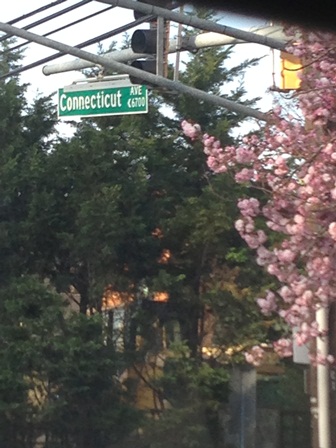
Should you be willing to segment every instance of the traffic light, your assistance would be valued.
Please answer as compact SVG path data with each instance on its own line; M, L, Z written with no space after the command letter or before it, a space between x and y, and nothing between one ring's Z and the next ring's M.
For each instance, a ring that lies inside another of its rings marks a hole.
M141 30L139 29L134 32L131 39L131 47L135 54L136 53L155 54L157 47L157 29Z
M136 60L131 63L131 66L141 70L143 70L153 74L161 74L158 65L157 51L158 35L158 29L150 29L148 30L136 30L133 34L131 40L131 47L134 53L148 54L150 58L139 60L141 59ZM136 77L130 75L130 79L131 83L136 84L141 84L144 82L140 78ZM162 45L162 52L163 50L163 43Z
M141 69L160 76L166 76L167 70L167 46L169 30L169 21L168 21L161 17L157 17L154 22L150 22L150 29L139 29L134 32L131 38L131 48L134 53L145 54L149 55L148 59L134 61L131 66ZM133 83L142 83L137 77L130 76L130 81Z
M131 66L162 76L167 76L168 66L168 60L167 56L169 44L169 38L170 22L162 17L153 17L149 20L151 28L136 30L133 34L131 40L131 47L134 53L138 53L152 55L148 59L140 60L133 62ZM174 9L183 4L183 2L176 0L140 0L141 3L159 7L170 10ZM136 20L148 15L134 10L134 16ZM141 83L140 79L136 77L130 76L131 83Z
M147 60L136 60L131 63L131 66L138 69L154 74L156 74L156 68L157 64L155 59L151 59ZM130 75L129 78L131 83L134 84L144 84L143 80L135 76Z
M283 51L280 53L281 63L281 75L280 86L281 90L295 90L299 89L301 84L301 80L298 75L302 70L302 61L297 57L293 55Z

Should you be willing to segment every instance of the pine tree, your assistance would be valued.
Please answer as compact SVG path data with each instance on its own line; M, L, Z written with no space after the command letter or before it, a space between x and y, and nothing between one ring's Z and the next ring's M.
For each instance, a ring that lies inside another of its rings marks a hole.
M263 336L262 322L256 320L252 301L259 284L252 287L246 279L259 271L245 263L250 262L249 254L243 250L233 225L236 214L233 198L241 193L229 177L213 179L205 163L204 155L181 136L179 119L186 114L214 130L222 138L231 141L230 130L241 117L205 104L195 104L193 100L152 91L149 114L83 120L77 125L74 137L60 140L54 136L55 112L49 99L38 98L30 108L25 104L23 87L15 80L3 85L5 101L16 106L12 109L17 127L8 135L2 156L0 186L3 203L0 224L4 230L0 263L3 294L13 293L15 284L28 288L19 281L28 274L37 276L39 285L45 281L58 291L73 296L82 315L65 322L65 331L57 342L63 370L69 375L63 378L57 367L60 359L49 359L38 367L44 379L52 377L62 394L59 402L46 406L40 417L57 443L72 444L80 448L90 436L84 430L80 432L79 423L82 419L98 428L95 436L104 448L111 440L106 429L127 416L117 398L117 416L106 404L102 395L93 396L100 381L110 394L103 377L122 372L132 362L144 362L149 354L161 352L164 344L171 346L174 337L163 340L163 333L180 338L189 358L180 364L177 355L170 365L171 381L163 380L162 390L181 412L177 413L182 422L192 418L191 402L198 384L205 384L206 410L198 399L197 418L207 411L208 423L198 419L202 434L216 425L216 414L222 397L212 400L212 387L216 389L221 378L225 387L225 373L203 359L206 313L209 309L216 314L217 331L212 342L224 352L231 345L242 345L249 339ZM93 326L97 332L99 316L87 317L101 311L104 292L107 288L135 299L129 310L130 315L128 352L117 355L112 343L105 352L95 333L87 351L79 342ZM224 66L230 50L201 50L188 64L182 78L186 83L217 94L224 82L233 78L243 67L228 71ZM192 373L193 383L186 407L168 392L179 382L181 369ZM71 376L84 383L85 392L98 423L83 404L76 384L70 381ZM45 313L35 337L41 341L43 331L52 334L57 321L45 321ZM62 426L68 401L76 417L76 427ZM169 118L162 112L162 97L173 106L177 116ZM155 306L155 293L167 293L170 301ZM20 386L27 371L20 365L17 381ZM81 370L72 371L75 361L72 350L76 351ZM143 346L134 346L135 333L142 336ZM22 386L19 399L22 406L28 390ZM241 101L243 92L239 87L232 95ZM125 431L117 436L119 441L131 427L124 420ZM246 328L242 336L236 331L237 322ZM170 414L163 423L171 429ZM101 365L102 375L94 371L96 365ZM91 415L77 412L79 406ZM204 66L204 77L200 76L200 65ZM39 289L38 297L48 295ZM153 434L146 430L146 437L151 438ZM81 377L85 370L90 378ZM113 358L102 359L102 353Z

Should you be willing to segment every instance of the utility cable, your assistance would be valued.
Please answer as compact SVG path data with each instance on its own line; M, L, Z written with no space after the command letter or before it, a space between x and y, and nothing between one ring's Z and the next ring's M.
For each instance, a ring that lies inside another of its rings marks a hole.
M121 33L125 32L134 27L153 18L152 14L138 19L128 24L115 29L91 39L72 47L80 49L91 45ZM0 80L8 77L17 75L23 72L41 65L49 62L67 54L67 52L61 51L50 56L27 65L22 67L20 67L0 76ZM39 37L43 38L42 36Z
M47 22L64 14L72 11L86 4L91 2L93 0L82 0L80 2L68 7L61 10L57 12L45 17L25 26L21 29L28 30L35 27ZM8 36L3 36L0 40L0 42L8 38L10 36L6 35Z
M89 15L79 19L75 21L53 30L45 34L43 34L43 38L53 34L75 25L76 25L84 21L94 17L100 14L108 11L114 8L114 6L110 6L106 8L95 12ZM0 55L7 53L11 51L17 50L29 44L30 40L25 42L17 45L0 52Z
M32 12L24 14L24 15L18 17L7 22L8 24L12 25L18 22L26 19L34 15L44 11L50 8L58 5L68 0L58 0L51 3L49 4L32 11ZM0 37L0 42L4 41L5 40L9 37L9 35L5 35Z
M72 11L91 2L93 0L81 0L81 1L75 4L70 6L50 15L36 21L26 26L25 26L21 28L27 30L40 25L60 16L64 14Z

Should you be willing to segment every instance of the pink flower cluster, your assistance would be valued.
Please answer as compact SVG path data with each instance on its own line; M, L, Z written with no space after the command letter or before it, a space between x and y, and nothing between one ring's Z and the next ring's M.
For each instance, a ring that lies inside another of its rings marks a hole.
M274 343L274 348L277 354L281 357L288 357L292 356L293 352L293 344L291 339L287 339L284 338L280 339Z
M288 52L303 58L305 67L301 75L301 88L289 102L293 111L293 102L299 114L294 118L284 107L276 106L261 134L245 137L238 146L223 146L216 138L205 134L201 137L209 168L216 173L230 172L237 182L261 188L264 193L263 206L255 197L245 197L238 201L240 217L234 225L249 247L256 250L257 261L268 273L276 278L279 285L277 291L267 291L265 296L256 300L265 315L277 313L291 329L300 328L296 333L297 344L306 344L321 335L315 321L315 311L320 306L327 307L336 300L336 36L330 33L316 32L306 32L294 30L293 39L287 48ZM287 339L281 339L275 343L275 350L284 357L291 353L291 342ZM192 138L198 138L200 129L183 121L183 130ZM254 347L245 357L253 363L258 362L261 353ZM271 245L268 236L271 232L280 237L273 239L280 242ZM323 360L315 353L318 362L332 362L330 357ZM265 226L270 230L266 233Z
M265 353L264 349L259 346L256 345L251 348L248 352L245 352L245 359L248 363L253 365L257 367L258 366L262 363L263 359L264 359Z
M197 124L192 124L186 120L183 120L181 124L182 129L185 135L192 139L193 140L197 139L201 134L201 129L199 125Z
M310 358L311 364L315 366L319 364L322 365L334 365L335 367L335 359L333 355L327 355L327 356L320 354L322 353L317 352L315 355L311 355Z

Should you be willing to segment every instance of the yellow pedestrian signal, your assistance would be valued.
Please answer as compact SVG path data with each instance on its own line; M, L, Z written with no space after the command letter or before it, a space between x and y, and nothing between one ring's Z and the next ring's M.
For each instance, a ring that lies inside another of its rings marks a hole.
M301 84L301 80L298 75L302 70L302 63L301 59L291 54L282 51L280 55L281 61L281 69L280 90L295 90L299 89Z

